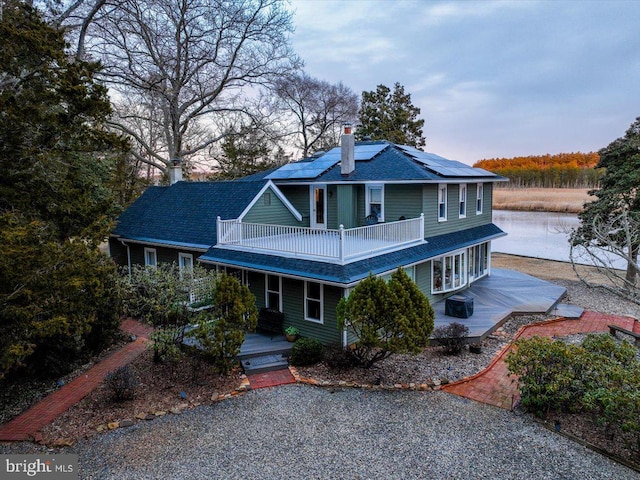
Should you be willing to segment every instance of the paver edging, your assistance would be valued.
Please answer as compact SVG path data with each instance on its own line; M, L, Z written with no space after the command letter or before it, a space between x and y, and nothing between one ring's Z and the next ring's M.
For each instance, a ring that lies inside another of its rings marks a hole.
M190 401L179 404L174 407L167 410L151 410L148 412L140 412L132 417L100 424L94 428L97 433L101 433L122 428L128 428L144 422L156 419L170 414L174 415L178 415L182 413L186 410L190 410L205 404L201 402L192 402ZM211 398L211 404L217 403L226 400L243 395L251 389L247 376L242 373L240 385L226 394L214 394ZM40 435L40 439L34 438L34 442L51 447L65 447L72 446L74 442L66 438L57 439L47 442L43 442Z

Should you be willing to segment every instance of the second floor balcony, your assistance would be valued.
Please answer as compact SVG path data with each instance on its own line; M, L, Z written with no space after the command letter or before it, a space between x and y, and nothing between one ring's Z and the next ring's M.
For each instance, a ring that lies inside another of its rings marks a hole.
M225 220L217 219L217 247L243 250L259 253L292 257L343 264L424 243L424 214L416 218L353 228L323 229L254 223L246 223L237 219Z

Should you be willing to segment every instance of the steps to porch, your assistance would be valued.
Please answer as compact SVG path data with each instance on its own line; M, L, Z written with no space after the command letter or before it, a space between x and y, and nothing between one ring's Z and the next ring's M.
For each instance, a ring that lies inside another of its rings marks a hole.
M288 368L288 359L292 345L281 335L267 335L259 333L251 333L246 335L245 339L238 357L246 374L253 374L284 369Z
M278 370L287 369L289 364L287 358L281 354L276 355L267 355L248 358L241 361L243 369L247 375L262 373Z

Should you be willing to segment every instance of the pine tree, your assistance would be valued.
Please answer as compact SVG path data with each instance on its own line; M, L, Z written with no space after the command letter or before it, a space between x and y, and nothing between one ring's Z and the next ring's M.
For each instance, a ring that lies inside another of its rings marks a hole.
M640 249L640 235L634 227L630 230L623 225L616 225L621 219L628 225L638 225L640 221L640 193L638 189L640 185L640 118L639 116L622 137L617 139L599 151L600 159L597 167L606 169L600 183L600 188L589 192L598 198L594 201L586 204L584 210L579 215L582 224L573 234L571 240L574 245L581 245L588 249L615 245L626 251L627 265L625 281L627 289L636 287L638 274L638 253ZM606 233L598 226L607 224Z
M56 375L63 372L76 358L98 350L111 338L118 325L115 267L97 248L105 236L116 211L110 190L106 185L111 177L110 154L123 145L101 127L110 110L106 90L92 80L99 64L70 60L65 51L66 46L62 33L46 24L26 2L10 1L4 3L0 27L0 235L3 247L0 251L0 378L19 367L26 366L37 372Z
M418 148L425 146L425 140L423 133L424 119L417 119L421 109L411 104L411 95L405 92L403 86L396 82L392 93L386 85L378 85L376 91L363 92L359 114L359 121L361 125L356 132L357 139L361 140L367 136L374 140L387 140L393 143L411 146Z
M433 329L434 312L427 299L403 270L399 268L392 276L388 284L384 279L371 275L357 285L347 299L344 298L339 302L337 312L339 328L346 328L352 331L358 339L351 352L358 363L367 368L395 353L407 353L416 354L429 344L430 335Z

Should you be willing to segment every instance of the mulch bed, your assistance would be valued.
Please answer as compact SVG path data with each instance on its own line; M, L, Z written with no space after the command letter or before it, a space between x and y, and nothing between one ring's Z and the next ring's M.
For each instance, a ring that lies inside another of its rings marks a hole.
M153 351L147 350L128 366L138 383L134 399L118 403L113 401L113 392L105 382L42 431L42 442L48 444L69 444L109 429L108 425L126 420L134 423L151 419L166 414L178 413L188 408L211 403L217 399L219 394L225 394L230 392L241 384L241 372L239 368L235 370L229 375L221 375L216 372L214 367L199 357L186 355L177 363L158 364L153 362Z

